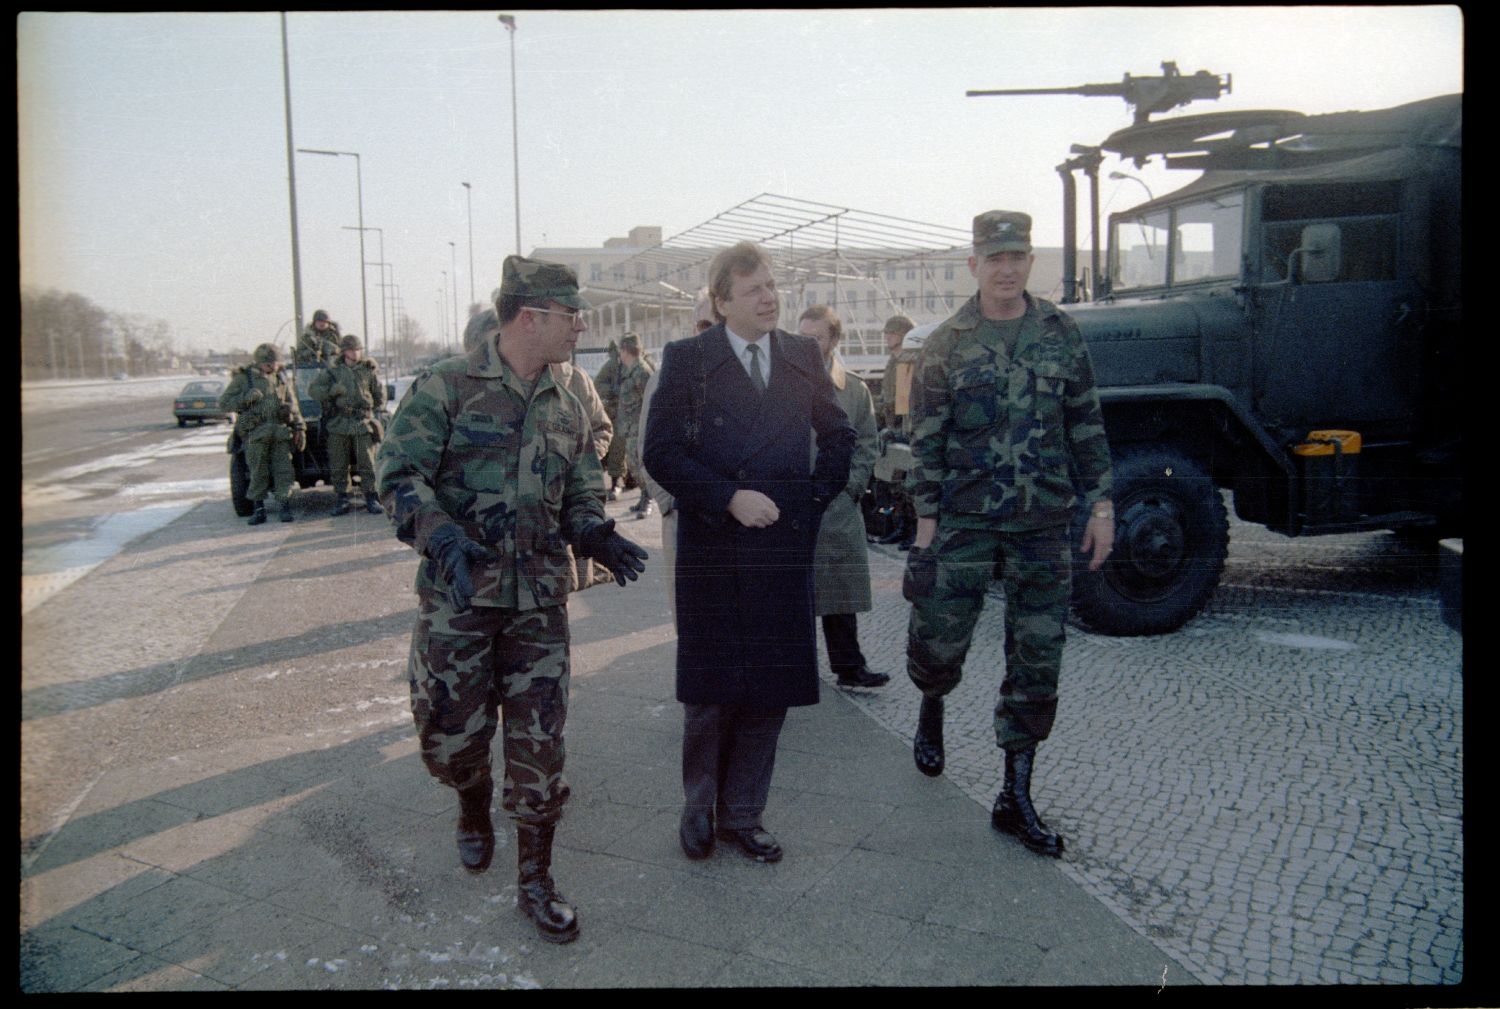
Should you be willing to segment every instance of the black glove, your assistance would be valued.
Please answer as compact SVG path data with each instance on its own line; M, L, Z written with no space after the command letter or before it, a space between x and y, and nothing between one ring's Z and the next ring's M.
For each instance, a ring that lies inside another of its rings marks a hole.
M447 594L450 605L456 613L469 610L475 590L469 567L470 561L479 561L491 558L490 551L466 536L460 527L455 524L446 524L437 529L428 540L427 549L428 555L438 562L440 570L448 584Z
M578 551L582 556L591 557L605 566L615 578L618 584L623 587L627 580L634 581L644 569L644 562L649 556L646 550L615 532L615 519L608 519L586 532L578 544Z

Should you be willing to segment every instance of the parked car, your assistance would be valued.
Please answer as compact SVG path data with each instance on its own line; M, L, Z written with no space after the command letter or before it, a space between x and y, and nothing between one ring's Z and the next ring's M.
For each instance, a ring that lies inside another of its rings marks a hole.
M225 381L215 379L190 381L177 395L174 401L174 415L179 427L185 427L189 420L194 420L200 425L209 420L228 419L229 415L219 408L218 400L225 387Z

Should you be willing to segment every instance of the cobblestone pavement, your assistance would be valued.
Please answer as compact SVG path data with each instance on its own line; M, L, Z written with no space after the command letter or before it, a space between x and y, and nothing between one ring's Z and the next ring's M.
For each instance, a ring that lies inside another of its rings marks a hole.
M1063 871L1205 982L1234 984L1337 983L1450 984L1463 980L1462 639L1440 621L1435 554L1385 533L1295 540L1235 521L1224 582L1205 611L1174 635L1113 639L1069 628L1056 728L1040 751L1033 795L1045 818L1068 838ZM976 635L963 684L947 698L947 775L978 802L991 803L1002 773L990 718L1003 667L1003 596L997 583ZM920 695L903 674L908 607L899 593L904 554L879 546L870 553L877 608L859 621L870 666L893 674L887 689L850 692L859 707L909 740Z

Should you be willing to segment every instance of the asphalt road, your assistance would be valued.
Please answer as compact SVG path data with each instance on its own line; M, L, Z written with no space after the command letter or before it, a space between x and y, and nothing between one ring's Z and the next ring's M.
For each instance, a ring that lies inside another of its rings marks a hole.
M1435 555L1386 533L1294 541L1236 522L1224 584L1207 610L1175 636L1114 640L1071 630L1057 731L1040 753L1035 794L1045 816L1071 838L1063 870L1119 918L1208 983L1452 984L1464 979L1462 639L1439 620ZM223 425L178 430L163 399L110 397L107 385L99 403L26 412L23 438L22 875L67 822L90 814L90 789L107 774L170 778L181 753L216 751L231 765L244 740L279 741L289 755L408 726L404 678L411 555L369 516L324 520L333 496L325 487L293 496L300 524L250 531L229 511ZM1002 599L989 605L964 682L949 704L949 777L978 802L989 803L1000 775L988 718L1000 672ZM871 663L896 675L886 690L856 694L858 705L893 733L909 739L917 695L901 674L906 611L898 593L902 556L885 547L872 553L877 609L859 622ZM218 674L252 666L275 690L218 691ZM360 621L330 624L326 617L351 590L363 596ZM341 661L310 667L305 656L336 652ZM131 545L150 533L151 551L136 553Z

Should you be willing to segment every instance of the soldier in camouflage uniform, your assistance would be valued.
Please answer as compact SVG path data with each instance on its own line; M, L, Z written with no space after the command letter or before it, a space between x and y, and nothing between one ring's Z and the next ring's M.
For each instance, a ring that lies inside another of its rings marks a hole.
M553 365L554 369L563 376L563 384L581 403L589 417L594 451L601 461L605 458L613 439L613 426L593 383L585 370L570 362ZM463 336L464 354L470 353L482 344L495 338L500 330L496 308L490 307L476 313L470 319ZM587 558L575 557L574 564L576 575L573 590L579 590L613 581L614 577L606 568ZM491 293L492 301L497 301L501 290L497 288Z
M517 822L518 905L547 941L568 942L578 935L577 913L556 890L550 872L553 833L569 791L563 775L569 668L566 599L573 576L567 545L607 566L622 586L642 569L645 551L619 535L603 512L601 470L584 408L563 384L554 366L567 361L577 340L584 302L571 268L512 256L505 260L498 312L501 333L464 356L448 358L417 379L404 398L379 449L379 487L399 537L424 556L415 581L420 606L409 657L412 709L425 765L439 781L457 790L461 805L456 837L462 864L471 872L484 872L494 852L490 745L503 714L504 807Z
M247 498L255 503L255 510L247 524L258 525L267 522L264 498L271 488L280 507L280 521L293 522L289 501L295 478L291 450L302 451L306 444L305 426L293 380L281 368L280 352L273 344L262 344L255 349L252 363L237 370L219 401L220 409L236 414L234 430L243 444L249 476Z
M613 426L618 430L621 422L619 417L620 377L622 370L619 349L615 341L610 341L607 350L607 358L593 381ZM626 448L624 438L615 437L603 461L608 500L618 500L622 496L626 481Z
M1090 514L1080 548L1096 571L1111 549L1114 534L1109 451L1091 365L1077 325L1053 305L1024 292L1032 263L1029 215L991 210L974 218L974 254L968 264L978 283L978 293L928 337L920 355L911 403L913 470L908 479L919 522L903 588L911 604L907 672L923 694L913 754L920 771L934 776L943 770L943 697L956 686L993 570L1000 566L1005 588L1005 673L994 715L995 739L1006 755L1005 780L992 811L992 825L1039 853L1060 856L1065 842L1038 817L1028 793L1035 751L1053 725L1071 577L1070 527L1080 493Z
M885 343L890 353L883 372L878 408L881 431L881 447L891 443L907 443L909 438L905 428L905 415L897 411L899 363L908 362L915 363L915 352L902 350L902 340L915 326L915 322L903 313L888 318L883 329ZM915 519L909 495L898 482L890 487L894 517L893 527L884 535L874 541L881 544L901 544L901 550L909 549L915 530Z
M314 312L313 320L300 334L294 352L294 361L299 366L313 366L336 361L340 355L339 339L340 335L338 323L330 320L326 311L320 309Z
M622 337L619 347L620 370L618 383L619 393L617 435L625 444L625 464L628 477L641 485L641 496L631 510L636 518L644 519L653 512L651 493L641 478L642 468L639 445L640 417L647 383L656 369L642 353L641 341L637 333L629 332Z
M322 424L326 439L330 471L329 480L337 495L332 515L339 516L350 512L351 468L356 468L364 494L366 512L380 515L381 509L375 489L374 446L379 439L379 422L377 415L385 404L385 389L379 379L375 361L362 358L362 343L356 334L347 334L340 340L341 358L313 379L309 391L313 398L322 401Z

